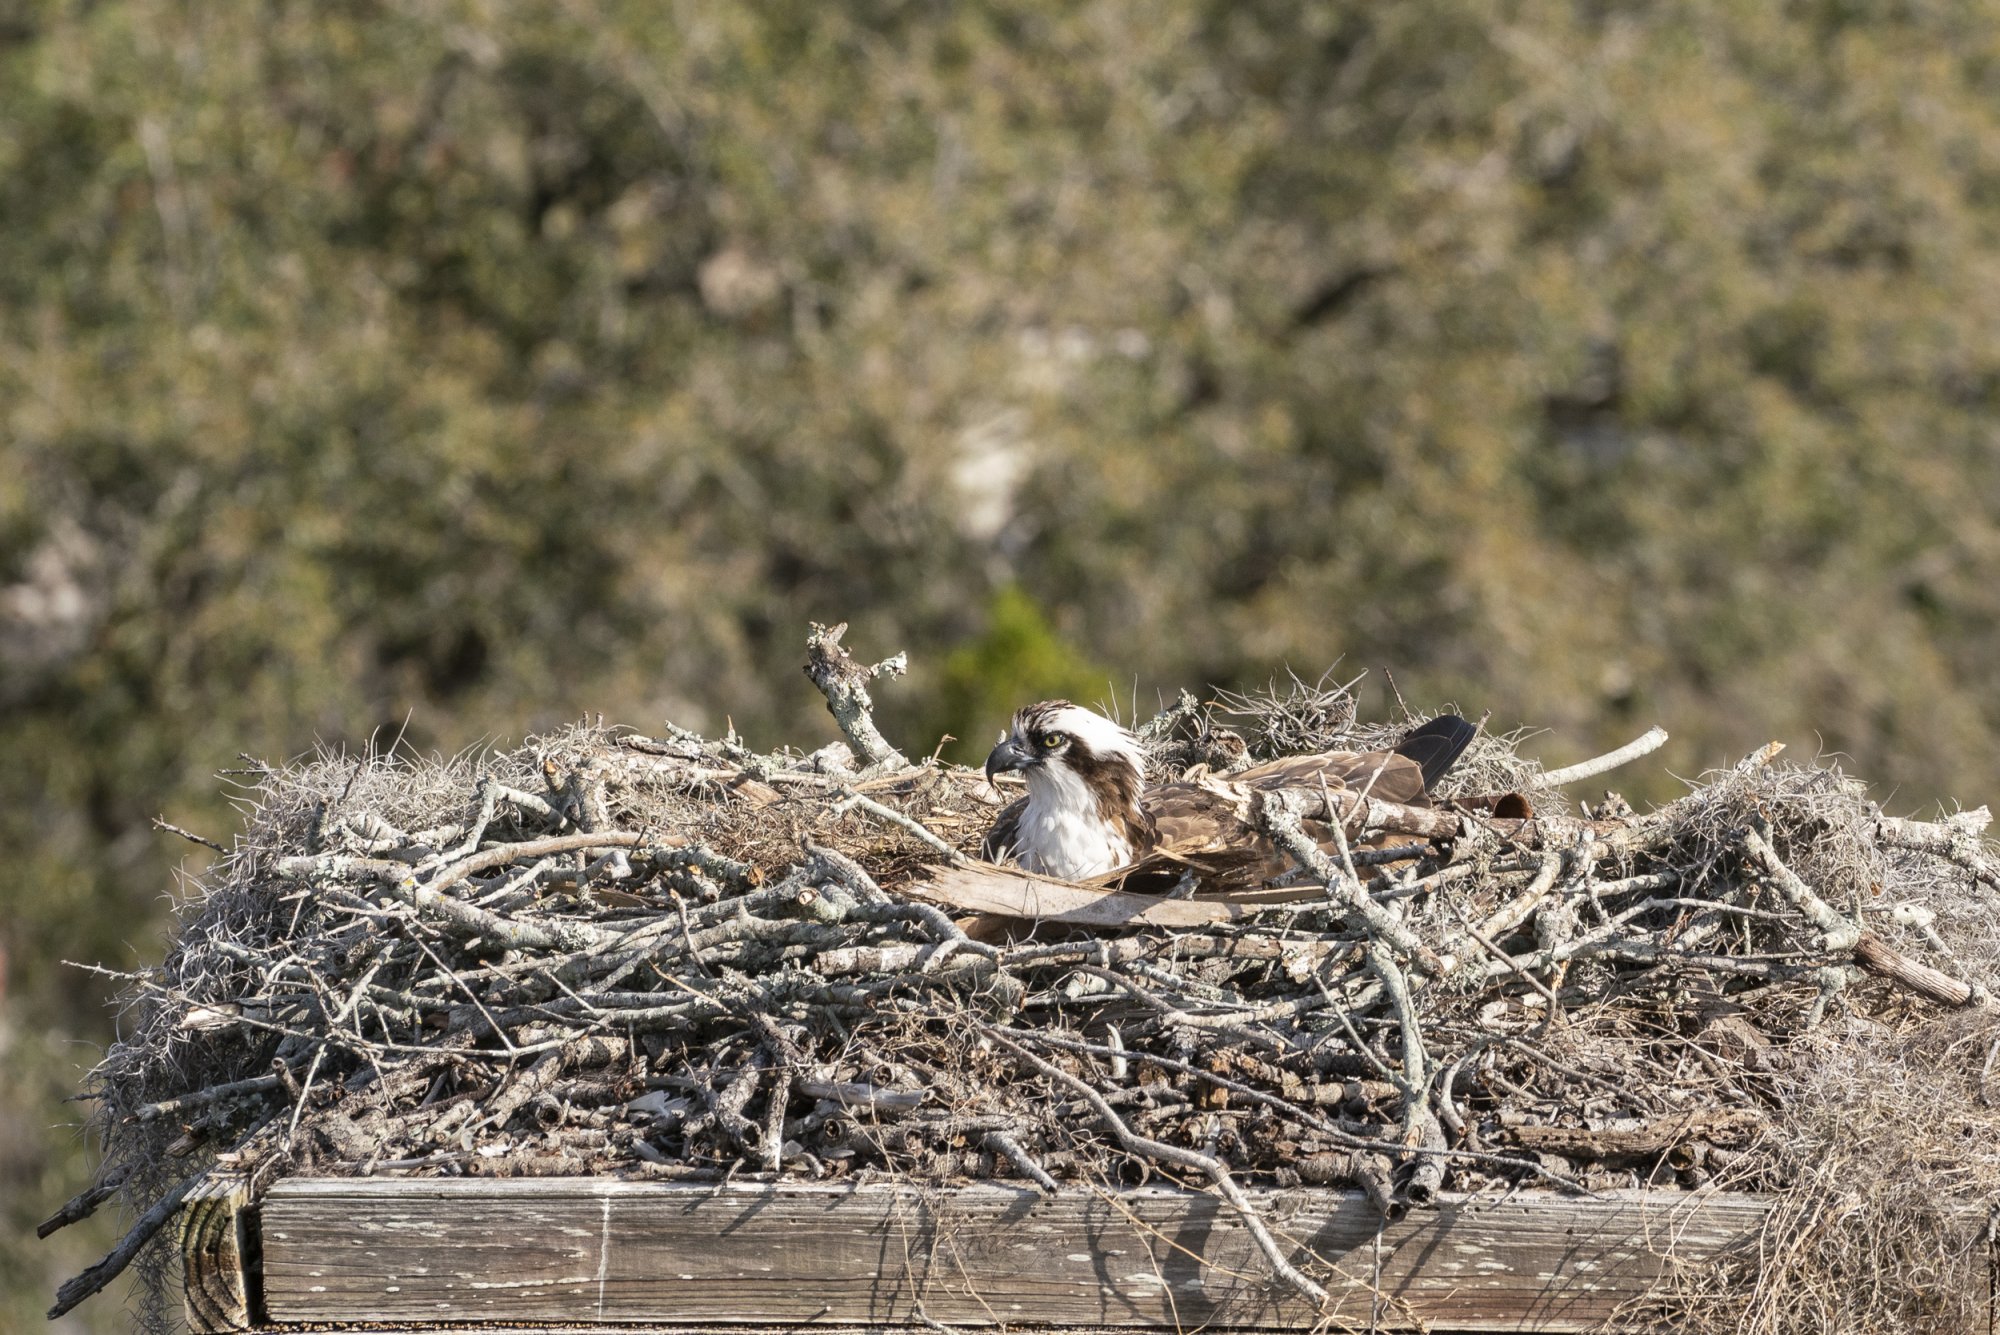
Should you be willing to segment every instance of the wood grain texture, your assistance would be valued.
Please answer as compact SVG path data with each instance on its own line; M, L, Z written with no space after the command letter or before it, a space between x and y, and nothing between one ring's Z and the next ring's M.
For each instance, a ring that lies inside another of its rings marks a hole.
M215 1171L188 1193L180 1219L179 1232L188 1327L196 1335L211 1335L248 1330L252 1321L245 1211L251 1194L242 1174Z
M927 1317L948 1324L1143 1327L1310 1327L1327 1318L1274 1284L1237 1216L1209 1196L1167 1189L1050 1197L988 1184L940 1192L904 1186L736 1185L722 1188L584 1179L405 1180L292 1180L275 1185L263 1204L264 1295L271 1322L595 1322L608 1325L739 1323L878 1326ZM1379 1252L1383 1329L1572 1331L1596 1326L1662 1275L1665 1253L1697 1261L1754 1236L1769 1207L1761 1197L1632 1192L1582 1200L1519 1192L1504 1200L1452 1199L1382 1230ZM1334 1295L1336 1319L1367 1322L1374 1300L1378 1220L1357 1192L1302 1190L1253 1194L1273 1229Z

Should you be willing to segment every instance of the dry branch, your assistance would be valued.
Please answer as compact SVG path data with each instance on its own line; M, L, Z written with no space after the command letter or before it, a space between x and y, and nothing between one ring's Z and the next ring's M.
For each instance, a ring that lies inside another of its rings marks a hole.
M1292 1265L1259 1214L1235 1182L1226 1165L1212 1156L1145 1137L1132 1130L1093 1086L1058 1069L996 1030L988 1029L984 1032L1049 1080L1075 1091L1097 1114L1125 1148L1156 1160L1202 1172L1239 1216L1278 1277L1315 1304L1324 1305L1328 1297L1326 1290Z
M1888 979L1938 1004L1950 1007L1961 1007L1988 1000L1984 989L1958 980L1909 958L1891 947L1873 932L1862 932L1852 949L1855 962L1871 973Z
M1623 746L1592 759L1545 772L1537 776L1537 785L1543 787L1559 787L1603 774L1639 759L1657 750L1669 740L1669 734L1662 727L1654 726L1642 736Z
M1779 858L1759 829L1754 826L1743 833L1743 844L1756 861L1772 878L1779 888L1821 933L1817 943L1821 949L1831 952L1851 950L1862 934L1859 926L1843 918Z
M1606 1160L1656 1157L1691 1141L1706 1141L1731 1147L1746 1143L1767 1125L1767 1119L1758 1113L1737 1109L1693 1111L1679 1116L1597 1128L1529 1125L1506 1128L1503 1133L1510 1141L1532 1149L1588 1160Z
M122 1184L122 1178L114 1178L93 1185L70 1199L37 1226L37 1238L45 1239L61 1229L90 1217L102 1203L117 1194Z
M187 1179L171 1188L140 1217L111 1252L80 1274L62 1285L46 1317L52 1321L60 1318L86 1299L101 1291L124 1271L180 1207L185 1197L203 1178L199 1175Z
M902 675L908 666L902 653L867 668L857 664L840 642L848 627L843 622L830 628L814 624L809 638L806 673L826 699L828 708L857 760L867 768L908 768L909 761L882 737L872 718L873 703L866 685L874 677Z

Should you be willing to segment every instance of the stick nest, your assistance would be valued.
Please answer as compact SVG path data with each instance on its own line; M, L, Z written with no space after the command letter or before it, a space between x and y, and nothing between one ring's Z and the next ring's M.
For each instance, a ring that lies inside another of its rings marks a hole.
M1454 1191L1728 1188L1782 1195L1760 1259L1689 1277L1654 1319L1693 1329L1945 1329L1965 1320L1982 1248L1963 1208L2000 1190L1999 1034L1984 990L2000 950L2000 883L1978 812L1927 824L1886 818L1838 768L1745 762L1647 815L1612 798L1579 820L1506 738L1482 737L1446 789L1527 792L1544 818L1505 829L1468 812L1462 833L1394 866L1332 860L1326 890L1211 927L1090 929L966 918L903 892L952 850L972 858L1000 800L977 772L846 747L765 755L672 728L662 737L581 725L505 753L443 759L333 754L248 775L246 829L195 888L163 965L128 978L128 1032L91 1076L112 1180L142 1209L218 1159L251 1174L606 1175L645 1179L1011 1179L1039 1184L1355 1184L1391 1215ZM1264 695L1177 706L1141 729L1160 777L1298 751L1381 746L1406 728L1359 724L1345 689L1295 684Z

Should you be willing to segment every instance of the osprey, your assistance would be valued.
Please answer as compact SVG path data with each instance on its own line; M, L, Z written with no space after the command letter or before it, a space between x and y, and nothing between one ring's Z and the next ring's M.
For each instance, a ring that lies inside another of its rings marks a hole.
M982 856L993 862L1013 862L1031 872L1071 880L1100 876L1158 852L1210 873L1210 879L1225 884L1257 884L1283 874L1291 865L1216 787L1196 781L1146 787L1143 750L1131 732L1093 710L1055 699L1022 708L985 763L986 777L1017 770L1026 778L1028 793L1000 812L984 841ZM1363 791L1383 801L1429 807L1429 788L1461 755L1478 730L1461 716L1443 715L1418 728L1392 751L1319 753L1274 760L1229 776L1228 783L1239 790L1327 787Z

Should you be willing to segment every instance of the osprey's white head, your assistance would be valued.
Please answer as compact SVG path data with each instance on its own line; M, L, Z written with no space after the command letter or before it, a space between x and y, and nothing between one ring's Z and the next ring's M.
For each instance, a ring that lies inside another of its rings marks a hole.
M1144 781L1144 757L1136 738L1117 723L1092 710L1057 699L1021 708L985 764L988 779L1002 771L1020 771L1028 783L1028 802L1001 847L989 848L989 856L1012 859L1029 870L1070 880L1100 874L1131 861L1140 849L1146 822L1138 801Z

